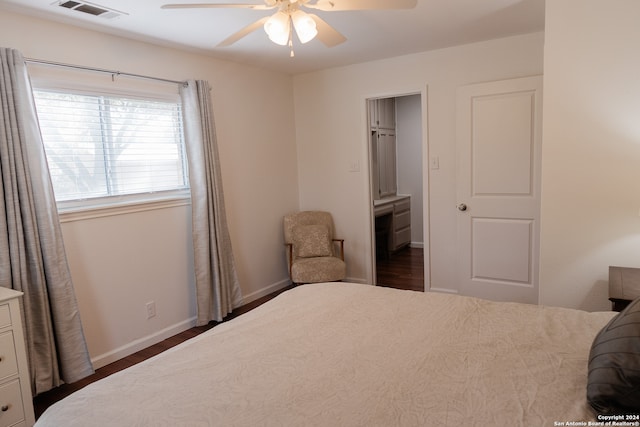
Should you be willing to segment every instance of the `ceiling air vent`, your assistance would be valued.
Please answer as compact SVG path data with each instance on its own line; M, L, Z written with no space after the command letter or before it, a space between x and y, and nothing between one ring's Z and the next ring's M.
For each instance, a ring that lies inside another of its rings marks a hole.
M118 17L122 15L127 15L127 13L119 11L85 1L58 1L53 3L64 8L81 12L95 16L98 16L102 18L111 19Z

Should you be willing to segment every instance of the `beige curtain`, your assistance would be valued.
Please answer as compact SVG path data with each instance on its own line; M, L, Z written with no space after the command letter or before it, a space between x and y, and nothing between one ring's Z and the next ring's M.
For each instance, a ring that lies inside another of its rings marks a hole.
M184 107L184 123L191 191L194 254L197 308L197 325L204 325L211 320L220 321L236 307L242 304L242 297L235 266L227 224L218 151L210 97L210 89L207 82L190 80L187 85L181 89Z
M71 383L93 373L67 262L56 206L26 67L22 55L16 50L0 48L0 176L2 180L0 187L0 285L24 292L23 302L27 348L29 356L32 389L36 395L64 383Z

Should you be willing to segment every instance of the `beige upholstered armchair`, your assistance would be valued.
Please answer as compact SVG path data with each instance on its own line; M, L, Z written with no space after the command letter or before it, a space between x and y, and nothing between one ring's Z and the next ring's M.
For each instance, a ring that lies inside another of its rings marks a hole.
M321 211L305 211L285 215L284 220L284 240L287 247L290 278L294 284L326 282L343 280L346 276L346 266L344 260L344 239L334 239L334 224L330 213ZM339 246L339 255L336 254L336 246Z

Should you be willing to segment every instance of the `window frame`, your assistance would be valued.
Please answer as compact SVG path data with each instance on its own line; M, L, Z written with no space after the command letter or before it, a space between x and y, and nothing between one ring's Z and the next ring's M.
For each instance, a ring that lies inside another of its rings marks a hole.
M186 141L184 142L183 152L186 183L186 188L151 192L107 196L73 200L55 200L61 222L65 222L159 209L171 207L190 205L191 197L187 158ZM95 96L119 97L132 99L178 103L182 105L182 100L177 90L171 91L164 90L157 91L158 84L149 89L140 84L134 85L128 84L123 88L116 85L115 79L105 84L89 84L55 79L43 78L37 76L31 80L33 91L46 91ZM162 84L167 87L167 82ZM141 86L142 90L136 86Z

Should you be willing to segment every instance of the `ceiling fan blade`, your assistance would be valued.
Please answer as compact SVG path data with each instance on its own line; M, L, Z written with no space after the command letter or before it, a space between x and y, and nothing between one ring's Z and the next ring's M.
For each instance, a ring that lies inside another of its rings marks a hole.
M417 0L318 0L314 3L309 2L303 5L306 7L324 11L338 11L361 10L378 10L401 9L410 9L415 8L417 4Z
M259 10L267 10L272 9L276 7L275 5L271 6L264 4L246 4L214 3L194 3L190 4L166 4L161 6L162 9L180 9L203 8L245 8Z
M317 38L328 47L332 47L342 43L346 41L346 37L345 37L326 22L315 14L307 14L315 21L317 32L318 30Z
M270 18L268 17L264 17L257 21L256 21L237 32L233 34L218 44L216 47L225 47L231 45L252 32L263 26L265 22Z

